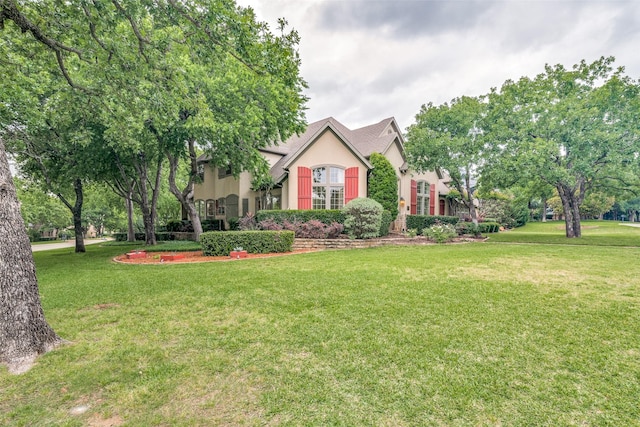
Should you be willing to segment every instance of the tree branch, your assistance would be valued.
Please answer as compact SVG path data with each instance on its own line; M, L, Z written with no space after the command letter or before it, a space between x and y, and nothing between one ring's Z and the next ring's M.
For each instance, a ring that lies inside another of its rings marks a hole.
M119 3L117 0L112 0L112 2L118 11L126 17L129 22L134 33L138 40L139 52L143 58L144 57L146 62L149 63L149 60L144 51L145 44L150 44L150 40L142 36L142 35L135 21L134 20Z
M62 73L67 82L72 88L88 92L88 89L75 83L71 78L64 64L62 53L67 52L76 54L80 60L84 60L81 51L75 48L63 44L56 40L46 36L38 26L33 23L24 15L20 11L14 0L2 0L0 4L0 28L4 28L4 21L9 20L13 21L23 33L30 32L34 37L38 41L50 49L55 52L57 62Z
M264 74L259 71L251 64L242 58L236 53L234 48L229 45L224 43L214 36L210 30L202 25L197 19L187 13L187 11L182 8L176 0L167 0L169 4L175 8L182 16L194 25L194 27L206 34L212 43L224 49L224 51L256 74L260 75Z

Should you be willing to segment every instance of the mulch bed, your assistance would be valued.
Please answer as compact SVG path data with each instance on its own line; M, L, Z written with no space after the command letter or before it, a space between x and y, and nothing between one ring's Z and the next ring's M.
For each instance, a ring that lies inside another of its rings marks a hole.
M208 262L239 261L248 259L273 257L291 255L301 253L315 252L315 250L302 249L304 250L295 250L291 252L279 253L257 254L247 254L247 258L238 259L227 256L204 256L201 251L177 252L179 254L184 256L183 258L170 261L165 261L161 260L161 255L171 255L176 254L173 252L148 252L146 257L131 259L127 258L126 254L120 255L114 258L114 262L129 264L174 264L185 263Z

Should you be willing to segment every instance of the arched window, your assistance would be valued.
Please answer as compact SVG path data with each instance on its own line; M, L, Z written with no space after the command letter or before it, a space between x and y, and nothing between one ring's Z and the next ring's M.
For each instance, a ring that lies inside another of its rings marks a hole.
M206 201L206 218L211 219L209 218L214 218L216 214L216 201L211 199L210 199Z
M199 199L195 201L195 204L196 210L200 219L204 219L205 217L205 204L204 200L200 199Z
M425 181L417 181L417 202L416 211L417 215L429 215L429 193L430 185Z
M344 204L344 194L345 172L343 168L330 166L323 166L312 169L312 209L340 209Z

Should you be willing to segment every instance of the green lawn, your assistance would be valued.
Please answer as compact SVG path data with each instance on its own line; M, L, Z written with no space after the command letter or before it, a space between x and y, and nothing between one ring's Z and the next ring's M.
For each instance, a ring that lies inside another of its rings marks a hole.
M121 265L109 261L127 247L89 246L85 255L65 250L35 253L45 314L56 331L74 343L44 355L30 372L16 377L0 369L0 425L49 426L83 426L105 421L133 426L290 425L460 426L561 425L618 426L640 425L640 247L496 244L493 234L489 243L333 251L221 263L181 265ZM635 228L622 229L620 239L638 239ZM83 414L71 415L71 410L84 404L90 408ZM527 228L503 235L525 235Z
M577 239L569 239L565 237L565 221L551 221L546 223L538 222L530 223L525 226L505 232L490 235L490 241L495 242L538 243L601 246L640 246L640 228L631 225L640 225L640 223L625 223L610 221L582 221L582 237Z

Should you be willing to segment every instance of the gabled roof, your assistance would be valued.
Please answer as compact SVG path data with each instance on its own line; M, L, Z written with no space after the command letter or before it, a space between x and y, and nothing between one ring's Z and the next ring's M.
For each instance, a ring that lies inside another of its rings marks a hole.
M332 117L331 117L309 124L307 128L303 134L295 136L286 141L284 144L290 151L271 168L271 174L277 183L283 180L287 173L288 167L318 139L323 134L327 131L332 131L347 147L351 152L365 164L368 168L372 168L365 155L354 145L353 141L354 137L353 132Z
M369 168L373 167L368 160L369 156L375 152L385 154L393 143L397 143L403 156L404 156L403 138L394 117L387 118L375 124L353 130L349 129L333 117L329 117L309 124L304 132L298 135L294 135L285 141L266 147L260 151L277 154L282 156L272 167L270 172L275 181L279 183L286 177L289 166L301 155L322 135L328 131L333 132L359 160ZM209 160L208 156L202 154L197 161L204 161Z
M352 131L354 145L368 158L371 154L375 152L383 154L386 153L390 146L395 142L399 143L400 149L404 156L403 137L399 131L395 119L392 117L383 120L375 124L360 128Z

